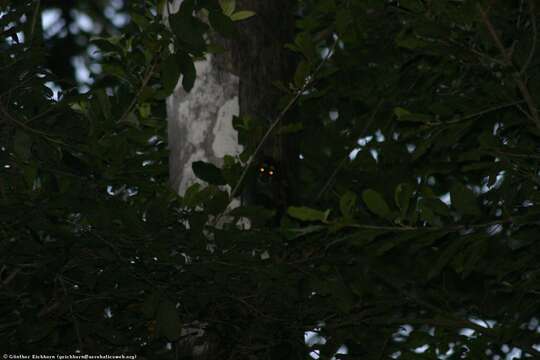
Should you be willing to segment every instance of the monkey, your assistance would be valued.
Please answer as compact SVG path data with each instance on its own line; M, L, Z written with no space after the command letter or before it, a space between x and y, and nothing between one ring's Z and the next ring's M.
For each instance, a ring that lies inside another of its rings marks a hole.
M278 162L271 157L267 156L263 156L256 164L256 179L254 189L254 203L269 209L275 210L276 214L272 223L275 225L279 225L281 218L285 212L288 203L287 188L287 181L283 170Z
M269 157L265 157L259 161L257 169L258 173L257 180L260 184L271 184L278 180L281 174L278 170L277 165L273 159Z

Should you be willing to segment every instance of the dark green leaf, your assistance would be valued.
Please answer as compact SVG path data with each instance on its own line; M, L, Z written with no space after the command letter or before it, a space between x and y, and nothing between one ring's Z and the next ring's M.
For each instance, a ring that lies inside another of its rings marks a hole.
M214 185L226 185L225 179L224 179L220 169L213 164L201 161L193 162L192 167L195 175L200 179Z
M184 11L181 10L171 16L169 21L172 29L179 40L186 43L199 51L204 50L205 46L205 41L203 35L206 30L207 26L198 19L192 16L190 12Z
M297 219L304 221L326 221L329 214L328 210L325 212L306 207L289 207L287 211L290 216Z
M408 211L410 202L412 198L414 190L413 186L407 183L402 183L397 186L395 190L394 199L396 205L401 211L401 218L405 218Z
M182 81L182 85L185 91L189 92L193 87L195 82L196 76L196 70L192 59L185 53L181 52L177 54L177 60L179 64L180 71L183 76Z
M340 201L340 210L342 214L345 218L352 218L354 213L354 211L356 206L357 196L354 192L347 191L341 196Z
M247 19L252 17L257 14L253 11L243 10L241 11L240 11L233 13L230 17L232 21L239 21Z
M482 213L478 205L476 197L472 191L461 183L455 183L452 187L450 192L451 198L452 206L462 214L466 215L480 216Z
M222 10L225 15L229 16L233 14L235 9L236 9L236 0L219 0L219 3Z
M368 189L362 192L362 198L364 202L370 211L379 216L385 218L390 214L390 209L381 194L372 189Z
M166 337L170 341L174 341L178 339L181 335L182 325L175 305L172 301L168 300L163 300L159 305L156 312L157 332L158 336L162 336Z
M439 275L442 270L446 266L452 261L454 257L466 244L465 239L461 238L456 238L451 241L446 247L440 255L437 260L432 266L427 276L428 279L431 279Z
M220 11L209 11L209 20L213 28L217 31L222 35L226 37L233 37L236 33L236 29L233 22L229 17L225 15Z
M163 61L161 65L161 80L166 94L170 95L174 90L178 82L181 72L180 67L181 63L176 56L172 55L168 55Z
M23 160L27 160L30 158L31 154L32 140L30 136L25 132L21 130L17 130L15 134L13 142L14 150L15 154Z

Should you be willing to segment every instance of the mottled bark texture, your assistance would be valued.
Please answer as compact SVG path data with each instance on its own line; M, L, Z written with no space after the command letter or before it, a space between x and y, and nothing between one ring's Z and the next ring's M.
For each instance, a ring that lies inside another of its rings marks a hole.
M179 85L167 102L169 125L168 129L170 150L170 174L172 187L181 194L196 180L191 167L193 162L199 160L208 161L220 166L224 155L229 154L238 154L242 150L237 141L237 135L232 126L232 115L250 116L270 123L278 113L278 100L282 93L271 84L276 81L289 82L294 70L290 53L283 45L291 41L294 29L293 8L295 2L290 0L237 0L237 9L248 9L256 12L256 16L238 23L239 37L229 40L217 39L228 51L224 54L208 56L206 60L197 63L197 79L191 93L186 93ZM289 153L284 142L271 139L262 150L265 155L274 157L286 169L285 154ZM181 1L177 1L174 5L177 9Z
M197 78L192 90L187 94L179 84L174 93L167 100L168 126L168 134L170 153L169 159L170 177L171 185L179 194L183 194L187 188L197 180L192 170L192 162L200 160L210 162L220 166L223 158L226 154L234 155L241 152L241 148L238 144L237 134L232 125L232 119L234 115L238 115L238 77L215 65L220 61L219 56L212 56L208 55L206 60L196 62Z

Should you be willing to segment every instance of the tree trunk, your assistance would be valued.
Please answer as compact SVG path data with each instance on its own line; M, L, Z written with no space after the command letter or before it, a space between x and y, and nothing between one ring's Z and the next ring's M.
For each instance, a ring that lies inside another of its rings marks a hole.
M197 181L192 170L193 161L204 160L220 166L224 155L235 155L241 152L242 148L238 143L237 135L232 126L232 117L236 115L253 117L264 121L269 125L275 118L279 112L278 100L282 94L272 83L279 81L286 84L291 78L294 70L290 55L283 45L292 41L294 27L293 10L294 0L237 0L237 9L256 11L256 16L238 23L239 37L230 40L218 39L219 43L224 44L227 54L208 56L206 60L196 63L197 78L193 89L187 94L179 84L175 91L167 100L168 132L170 151L170 176L172 187L182 195L189 186ZM262 156L270 156L282 164L286 153L284 143L271 140L264 147ZM208 350L203 354L195 355L195 349L192 349L193 357L213 359L213 349L219 346L214 340L207 340ZM291 336L283 336L280 348L290 348ZM292 341L296 344L303 342L303 333L294 334ZM177 0L175 4L178 9L182 0Z
M285 49L284 44L291 42L294 32L293 6L296 2L289 0L275 0L271 1L259 0L239 0L237 6L242 9L249 9L256 12L256 16L243 22L239 26L240 35L238 40L233 40L231 47L235 70L240 79L239 103L241 116L249 116L264 120L270 125L279 112L278 101L283 94L274 85L275 81L286 84L291 80L294 68L290 51ZM267 145L266 152L271 147Z
M172 186L179 194L183 194L187 188L196 181L191 166L194 161L203 160L220 166L224 155L235 155L241 152L242 148L238 143L236 131L232 128L232 117L235 115L255 117L271 123L278 111L277 101L281 95L273 83L279 81L286 83L291 77L293 69L290 55L282 45L291 41L294 28L292 8L295 2L288 0L237 0L237 8L256 11L256 16L238 23L239 37L231 40L219 39L229 53L209 56L196 64L197 78L193 89L187 94L179 85L167 101L168 132L170 151L170 176ZM287 153L284 145L270 141L265 146L263 152L280 162L285 163L283 154ZM178 8L182 0L177 0L174 6Z

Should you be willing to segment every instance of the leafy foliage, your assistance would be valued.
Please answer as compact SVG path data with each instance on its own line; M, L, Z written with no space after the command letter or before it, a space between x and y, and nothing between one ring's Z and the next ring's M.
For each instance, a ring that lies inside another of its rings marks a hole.
M302 159L287 181L292 198L278 228L267 226L273 209L242 207L224 215L230 198L218 185L237 185L253 145L237 159L228 156L223 170L198 162L194 169L210 186L193 185L181 198L168 189L164 100L180 82L189 91L196 76L193 61L212 48L204 34L212 29L234 38L234 21L250 17L249 9L236 9L235 1L184 1L178 13L169 14L170 31L153 2L133 2L128 9L134 22L119 36L92 40L101 49L103 74L86 95L67 91L56 101L46 83L57 80L45 63L45 52L31 21L39 1L1 2L0 33L0 175L0 347L9 351L35 352L137 353L141 358L168 359L190 354L194 346L189 330L205 330L200 340L215 358L256 359L308 358L314 350L321 359L496 358L515 348L538 357L538 258L540 149L538 112L540 64L536 53L538 12L533 2L379 1L299 0L298 35L287 46L302 58L290 86L282 86L284 104L297 96L293 136ZM256 119L237 119L240 138L262 138ZM193 15L202 9L207 12L210 26ZM303 340L306 330L318 335L305 344ZM251 229L241 228L243 218L251 219Z

